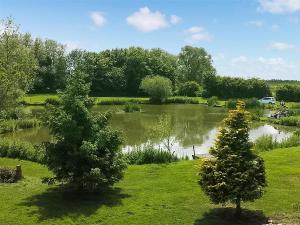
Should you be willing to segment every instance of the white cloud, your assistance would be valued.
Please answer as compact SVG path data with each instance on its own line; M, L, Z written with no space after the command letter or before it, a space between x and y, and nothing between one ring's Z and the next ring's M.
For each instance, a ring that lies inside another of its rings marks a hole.
M271 44L271 48L277 50L283 51L286 50L295 49L295 46L291 44L282 42L275 42Z
M159 12L160 11L151 12L151 11L148 7L144 7L139 9L139 11L135 12L130 16L129 15L126 19L128 24L143 32L149 32L157 30L168 26L168 23L165 18L165 15Z
M103 26L106 22L106 18L104 16L102 12L100 12L94 11L96 12L92 12L91 11L90 16L94 24L95 25L99 27Z
M296 12L300 10L300 1L298 0L259 0L260 7L259 9L267 12L276 14L287 13L291 13Z
M246 24L253 26L258 27L258 28L263 26L263 22L258 20L252 20L254 21L250 21Z
M212 39L212 35L206 31L203 27L195 26L193 26L185 31L185 32L187 35L186 42L193 43L199 42L202 41L211 41Z
M294 64L286 61L282 58L281 57L273 58L269 58L259 57L257 60L258 62L267 66L269 66L274 67L272 68L276 70L287 69L294 69L297 67Z
M234 64L244 63L248 62L248 57L244 56L240 56L235 58L234 57L231 61L233 65Z
M182 20L183 19L175 15L171 15L170 22L173 26L174 25L179 24Z

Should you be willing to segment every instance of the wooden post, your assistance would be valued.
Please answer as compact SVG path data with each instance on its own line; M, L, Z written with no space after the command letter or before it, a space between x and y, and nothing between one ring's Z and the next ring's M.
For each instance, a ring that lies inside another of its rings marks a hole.
M16 179L18 180L22 179L22 170L21 165L17 165L16 168Z

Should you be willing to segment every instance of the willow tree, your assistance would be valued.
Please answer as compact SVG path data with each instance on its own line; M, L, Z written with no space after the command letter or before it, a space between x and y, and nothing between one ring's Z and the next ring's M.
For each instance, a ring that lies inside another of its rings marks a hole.
M199 182L204 192L209 196L213 203L217 204L230 202L236 204L236 214L241 215L241 202L250 201L260 198L263 194L264 188L266 185L264 161L251 150L252 146L251 142L249 140L249 127L247 118L248 112L245 111L245 106L243 102L238 102L236 110L231 110L224 122L224 126L221 128L215 144L210 151L212 158L204 161L200 173L201 178Z

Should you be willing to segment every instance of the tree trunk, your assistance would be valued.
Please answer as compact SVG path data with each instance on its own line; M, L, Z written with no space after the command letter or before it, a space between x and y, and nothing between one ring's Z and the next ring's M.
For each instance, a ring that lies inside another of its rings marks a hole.
M237 197L236 202L236 212L235 213L238 218L241 214L241 202L240 197Z

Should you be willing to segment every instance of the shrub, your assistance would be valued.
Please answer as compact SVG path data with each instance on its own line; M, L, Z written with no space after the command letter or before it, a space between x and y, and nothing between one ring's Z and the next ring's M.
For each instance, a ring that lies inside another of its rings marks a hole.
M174 162L179 160L177 156L172 153L168 151L153 148L152 146L148 146L143 149L139 148L138 148L127 153L125 153L125 157L128 163L132 165L153 164L153 163L158 164Z
M194 97L199 96L202 94L202 88L197 82L193 81L189 81L182 84L179 89L179 94L182 96Z
M213 158L204 161L200 171L200 180L199 182L204 192L209 196L213 203L217 204L231 202L236 205L236 214L241 215L241 201L253 201L259 198L263 195L263 190L266 185L265 170L263 159L251 151L252 144L249 140L249 127L247 119L247 112L245 111L243 102L238 102L236 110L231 110L224 122L224 126L220 130L218 138L216 140L214 147L211 148L210 153L212 154Z
M25 129L30 128L37 127L41 125L41 121L35 118L31 119L26 119L10 120L6 120L0 123L0 133L12 132L16 131L20 129Z
M274 120L276 119L270 119L270 121L276 124L287 126L300 126L300 120L296 117L284 117L282 118Z
M288 84L280 87L276 90L276 96L277 100L280 100L294 102L300 102L300 86L296 85L292 85Z
M15 159L27 160L35 162L43 163L44 161L45 153L45 149L43 145L35 146L28 142L24 141L7 139L8 138L2 138L4 139L0 139L0 157L17 158Z
M164 77L158 76L148 76L144 78L141 83L140 88L141 89L150 96L150 101L154 103L161 103L165 102L166 98L172 95L172 83L170 79Z
M15 169L3 167L0 167L0 183L13 183L17 181L18 179L17 174Z
M246 109L259 108L263 108L264 106L257 100L259 99L253 98L248 98L241 100L245 103L245 107ZM229 99L226 103L226 107L229 109L234 109L236 107L237 103L240 100L236 99Z
M209 98L208 97L207 102L208 106L217 106L219 103L218 97L214 96L213 96Z
M141 108L138 104L130 102L127 102L124 106L123 110L126 112L140 112L141 110Z
M176 104L199 104L199 100L197 98L187 97L179 96L175 96L177 97L170 97L166 99L165 103Z

